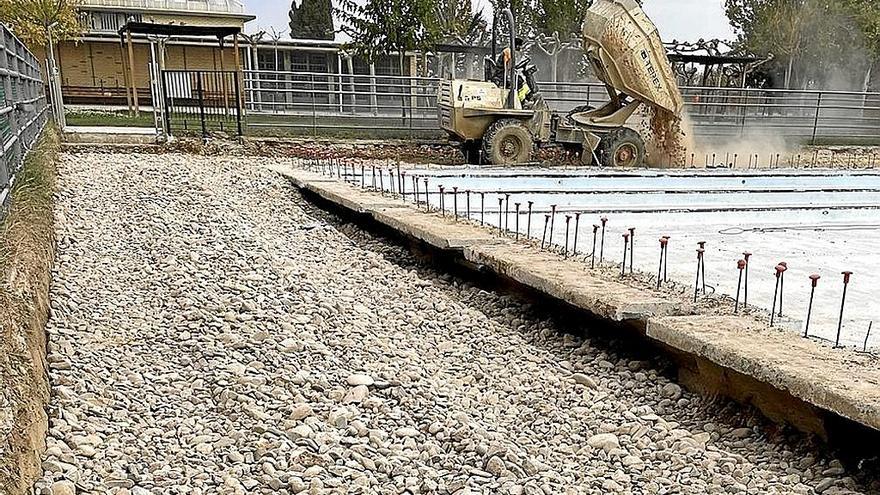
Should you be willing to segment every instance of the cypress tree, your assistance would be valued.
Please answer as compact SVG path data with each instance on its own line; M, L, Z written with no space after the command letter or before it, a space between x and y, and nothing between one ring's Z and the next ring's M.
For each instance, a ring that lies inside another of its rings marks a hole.
M332 13L332 5L331 0L301 0L297 6L297 0L293 0L289 14L290 20L289 24L291 37L297 39L333 40L335 37Z

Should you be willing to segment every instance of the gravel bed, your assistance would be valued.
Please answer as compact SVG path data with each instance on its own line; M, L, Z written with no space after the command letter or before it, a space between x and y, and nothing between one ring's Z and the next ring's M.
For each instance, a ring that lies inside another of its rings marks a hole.
M664 376L661 363L646 360L619 346L591 338L591 329L548 315L545 309L430 269L404 250L312 208L284 179L260 167L271 159L165 155L75 153L63 156L56 210L58 250L52 290L49 354L53 391L48 447L35 493L198 494L404 494L802 493L855 493L879 488L861 483L843 464L803 437L769 425L751 410L688 393Z

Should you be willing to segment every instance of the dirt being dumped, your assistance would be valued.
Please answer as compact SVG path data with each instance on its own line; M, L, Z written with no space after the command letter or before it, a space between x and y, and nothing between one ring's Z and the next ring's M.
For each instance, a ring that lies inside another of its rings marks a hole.
M666 110L658 107L651 107L648 112L647 127L648 140L646 141L647 151L647 164L653 167L680 168L688 166L687 156L697 147L694 143L692 128L686 118L681 118Z

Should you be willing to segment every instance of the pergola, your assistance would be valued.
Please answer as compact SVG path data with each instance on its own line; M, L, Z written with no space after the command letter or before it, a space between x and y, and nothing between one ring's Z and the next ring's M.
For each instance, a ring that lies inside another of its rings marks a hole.
M738 66L740 69L742 87L745 87L746 77L749 71L749 67L761 62L763 59L752 56L707 55L693 54L669 53L668 58L671 62L676 63L700 65L704 67L702 78L701 86L708 86L708 77L712 69L717 66L721 70L727 66ZM720 83L720 71L719 73L719 85Z
M118 30L120 38L120 50L123 51L122 57L123 63L123 74L126 86L126 95L130 111L139 112L139 105L137 91L135 83L135 68L132 35L137 34L165 38L159 42L160 48L156 54L151 39L151 56L154 56L160 71L165 68L164 58L164 43L167 39L177 36L200 37L216 37L220 48L220 57L221 69L225 70L225 59L223 50L226 37L233 36L235 70L241 72L239 45L239 37L242 28L235 26L209 26L166 24L129 21ZM127 44L127 66L124 51Z

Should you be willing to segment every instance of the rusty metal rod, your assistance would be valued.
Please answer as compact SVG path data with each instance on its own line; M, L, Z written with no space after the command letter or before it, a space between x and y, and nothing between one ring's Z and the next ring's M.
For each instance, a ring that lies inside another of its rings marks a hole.
M565 215L566 220L565 221L565 238L564 253L564 258L568 258L569 235L569 227L572 216L570 215Z
M739 271L735 303L734 313L738 313L739 307L740 295L743 277L743 273L745 266L745 261L740 259L737 263L738 273Z
M813 303L815 292L818 282L821 277L817 274L810 275L811 283L811 291L808 306L806 319L805 321L804 338L807 338L809 335L809 327L811 319L811 315Z
M515 235L515 239L517 242L520 234L520 228L519 224L520 220L520 211L521 203L516 201L515 206L515 231L516 229Z
M634 249L635 245L634 238L635 227L629 227L630 239L630 265L629 270L631 275L633 274L634 256Z
M696 303L698 298L699 290L700 271L702 264L702 258L704 250L698 247L697 252L697 259L698 259L696 276L694 296L694 303Z
M840 339L842 328L842 323L844 311L846 297L848 285L850 281L850 277L854 273L850 271L845 271L841 273L844 275L844 286L841 301L838 326L837 333L835 341L835 347L838 347Z
M593 237L591 257L591 268L595 268L595 257L596 253L597 235L600 226L595 224L593 226Z
M550 219L550 215L546 214L545 215L545 222L542 237L541 248L543 251L545 245L547 229L549 224Z
M499 205L499 210L498 214L499 216L498 221L499 219L498 232L499 236L503 235L503 230L502 232L503 227L502 220L502 211L503 201L504 201L502 197L498 197Z

